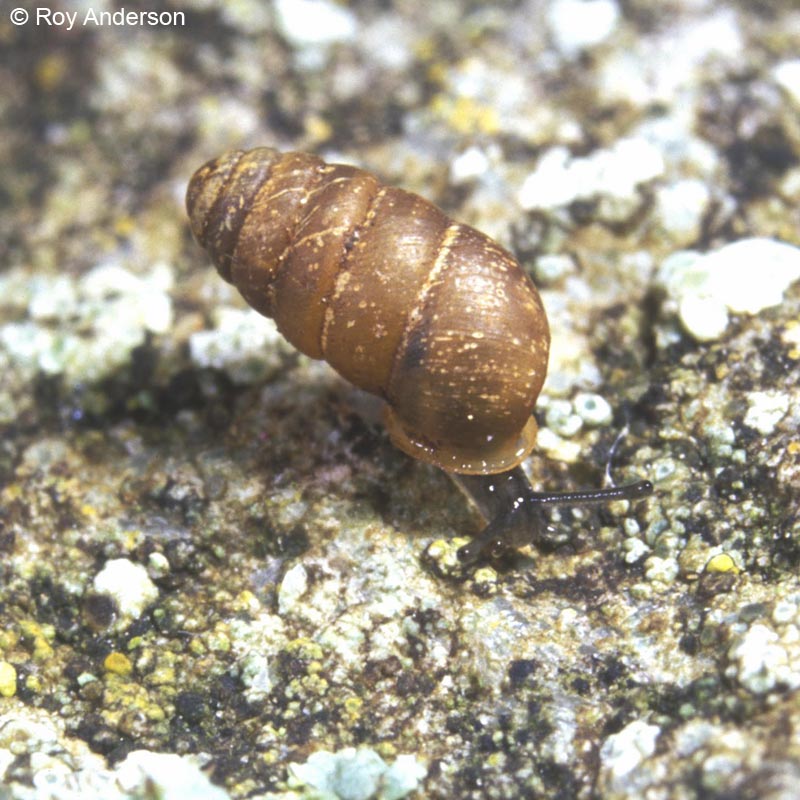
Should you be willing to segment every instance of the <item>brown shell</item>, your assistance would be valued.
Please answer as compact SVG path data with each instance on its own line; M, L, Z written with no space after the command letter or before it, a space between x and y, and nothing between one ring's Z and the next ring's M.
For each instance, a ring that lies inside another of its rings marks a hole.
M508 252L478 230L455 222L420 196L382 185L374 175L354 167L327 163L312 155L262 148L228 153L202 166L190 180L186 201L193 234L210 255L222 277L234 284L252 307L275 320L280 332L305 355L326 360L351 383L386 400L386 423L393 442L404 452L455 473L493 473L512 468L533 449L537 430L532 411L546 374L550 333L541 300L531 280Z

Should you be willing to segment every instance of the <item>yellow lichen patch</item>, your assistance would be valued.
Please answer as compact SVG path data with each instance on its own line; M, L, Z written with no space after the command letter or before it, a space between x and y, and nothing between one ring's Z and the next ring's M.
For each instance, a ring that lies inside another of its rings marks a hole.
M0 651L5 651L13 649L19 643L20 635L18 631L13 629L10 629L5 631L0 631Z
M448 540L442 539L436 539L430 543L427 549L429 555L433 558L438 558L445 554L450 548L451 550ZM463 544L467 543L470 539L463 538Z
M726 573L739 574L741 571L731 556L726 553L721 553L712 557L707 563L705 567L705 572L710 573Z
M800 360L800 321L792 320L786 324L781 337L783 341L789 348L787 355L792 360Z
M202 639L198 637L195 637L190 640L188 647L190 653L195 656L201 656L207 654L207 648Z
M11 664L5 661L0 661L0 696L5 697L11 697L15 695L16 691L17 673L15 667Z
M375 750L383 759L391 759L397 755L397 747L392 742L386 741L376 743Z
M129 658L122 653L114 651L108 654L104 660L103 664L105 671L122 676L127 676L132 672L133 666Z
M481 104L469 97L452 97L443 93L435 96L431 104L431 110L447 122L449 126L457 132L465 134L473 134L477 132L489 134L497 132L500 124L495 109Z
M3 505L6 505L23 497L22 485L18 483L12 483L5 487L0 495Z
M242 590L233 600L232 606L235 611L240 612L247 612L256 613L260 608L260 602L254 593L249 590Z
M177 661L177 657L174 653L165 650L158 653L154 666L146 678L147 685L158 686L173 686L176 682L176 678L175 665Z
M483 566L475 571L473 578L477 583L494 583L498 580L498 575L495 569L490 566Z
M415 56L419 61L432 61L440 52L440 46L434 38L424 37L416 41L413 48ZM430 71L435 69L441 74L446 67L446 63L437 61L429 66L429 77L436 78L437 72L431 75Z
M286 689L286 696L289 698L304 698L319 697L325 695L329 688L329 683L324 677L314 674L291 680Z
M137 547L142 538L142 533L138 530L129 530L124 533L124 543L127 550L131 551Z
M304 121L304 125L305 131L311 142L318 143L324 142L331 138L333 131L331 124L321 116L314 114L309 114Z
M164 720L166 716L164 709L153 694L144 687L134 681L122 681L117 679L107 683L104 699L105 706L100 714L104 720L110 726L120 730L128 730L142 725L144 721L159 722Z
M310 660L307 665L307 671L309 675L315 675L320 673L323 669L323 665L321 661L317 660Z
M204 637L205 644L211 652L220 653L225 653L230 651L231 643L228 627L226 623L218 622L211 631L207 632Z
M69 73L69 66L65 57L60 54L48 54L39 60L35 68L35 80L40 89L46 92L51 92L61 87L66 77Z
M115 218L113 225L115 234L120 237L129 237L136 229L137 224L133 217L129 215L123 215Z
M458 557L458 550L472 540L466 537L455 537L451 539L436 539L426 548L424 556L427 562L441 575L462 575L465 567Z
M495 594L498 590L498 572L492 567L487 565L479 568L473 573L470 583L470 590L481 596L487 596Z
M323 659L323 651L319 644L308 638L304 637L300 637L289 642L286 646L287 653L299 658L307 659L310 661L317 661Z
M793 441L788 444L787 449L788 453L793 456L800 453L800 441Z
M32 653L34 660L39 661L47 660L53 656L53 649L48 640L52 640L55 635L55 631L52 626L48 625L43 626L32 620L20 622L20 629L23 639L28 645L32 647Z
M359 721L361 715L363 706L363 702L362 698L355 696L351 696L346 699L343 705L343 714L344 720L347 724L352 725Z

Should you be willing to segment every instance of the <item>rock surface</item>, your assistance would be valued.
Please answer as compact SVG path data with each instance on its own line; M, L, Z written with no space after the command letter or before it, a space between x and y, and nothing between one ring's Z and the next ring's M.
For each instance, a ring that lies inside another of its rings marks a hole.
M788 798L800 782L800 295L796 260L800 242L800 13L794 0L718 4L701 0L552 0L509 4L284 2L187 0L154 23L94 22L82 6L73 25L3 19L0 161L0 370L0 793L11 798L166 796L288 798ZM637 504L564 509L551 517L546 547L463 571L454 553L482 524L447 477L395 451L365 399L323 365L298 356L221 281L189 234L182 196L193 169L226 149L263 144L315 152L372 169L386 181L420 193L512 248L540 286L554 335L550 371L537 411L541 440L526 468L536 486L562 490L601 485L607 466L616 482L649 477L657 494Z

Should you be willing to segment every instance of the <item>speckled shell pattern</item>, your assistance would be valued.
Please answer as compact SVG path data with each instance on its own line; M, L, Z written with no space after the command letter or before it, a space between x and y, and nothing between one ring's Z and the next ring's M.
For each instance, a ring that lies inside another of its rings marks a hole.
M489 473L511 468L531 451L537 430L531 413L546 373L550 333L541 300L531 280L508 252L478 230L455 222L421 196L382 185L374 175L352 166L328 164L313 155L260 148L228 153L202 166L190 180L186 200L192 230L199 243L208 251L222 277L235 285L252 308L274 319L280 332L298 349L312 358L326 359L347 381L386 400L388 429L395 444L412 455L454 472Z

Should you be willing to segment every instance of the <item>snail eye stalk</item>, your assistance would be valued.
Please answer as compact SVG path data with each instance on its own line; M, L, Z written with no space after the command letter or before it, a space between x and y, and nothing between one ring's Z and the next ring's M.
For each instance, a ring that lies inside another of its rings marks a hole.
M648 479L621 486L570 492L537 492L532 489L526 475L519 466L506 473L486 476L452 475L453 479L475 504L488 523L480 533L458 551L458 559L466 565L483 558L492 559L517 546L528 543L536 544L540 539L545 526L542 510L544 506L578 506L622 500L635 501L653 493L653 485Z

